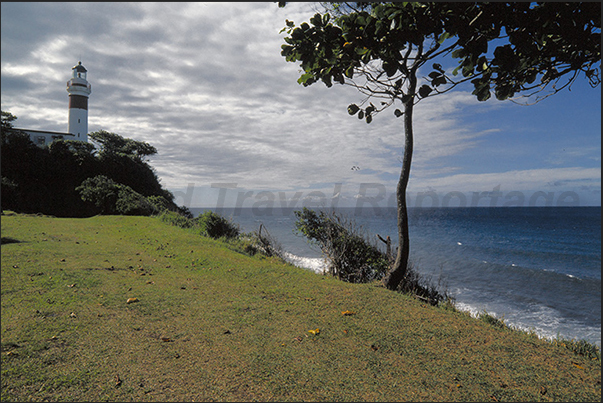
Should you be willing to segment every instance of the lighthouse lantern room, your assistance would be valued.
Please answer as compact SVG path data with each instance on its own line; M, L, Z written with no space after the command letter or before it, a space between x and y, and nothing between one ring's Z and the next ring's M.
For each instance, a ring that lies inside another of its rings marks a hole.
M87 71L80 61L77 65L72 68L72 77L67 83L67 90L69 94L69 109L68 132L74 135L74 139L87 142L88 124L88 98L91 92L91 86L87 80Z

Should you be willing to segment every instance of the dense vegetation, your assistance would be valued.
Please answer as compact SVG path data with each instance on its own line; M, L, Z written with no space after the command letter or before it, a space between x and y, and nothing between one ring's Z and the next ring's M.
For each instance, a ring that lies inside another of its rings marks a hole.
M24 213L39 213L63 217L84 217L101 214L147 215L159 213L165 209L188 214L188 209L175 205L173 194L162 187L156 174L145 158L156 153L156 149L147 143L133 140L103 130L89 134L90 142L57 140L44 147L35 146L26 133L14 128L12 122L17 118L10 113L2 111L1 154L2 192L2 208Z
M293 212L297 218L295 225L297 232L307 237L310 242L319 246L328 263L328 272L342 280L353 283L369 282L377 279L381 279L388 269L388 257L374 244L367 242L353 222L334 212L321 211L317 212L304 207L302 210Z

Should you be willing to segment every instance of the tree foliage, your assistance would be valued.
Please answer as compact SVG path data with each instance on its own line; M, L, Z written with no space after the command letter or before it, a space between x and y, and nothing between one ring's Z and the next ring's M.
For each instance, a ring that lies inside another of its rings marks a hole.
M157 152L156 148L146 142L138 141L131 139L125 138L117 134L103 130L88 134L90 139L99 149L100 156L111 155L127 156L136 160L143 161L148 156L155 155Z
M554 93L568 86L582 73L594 87L600 84L600 32L601 10L598 3L558 3L554 2L536 3L523 2L507 3L434 2L428 3L400 2L396 3L359 3L335 19L328 13L314 15L308 22L296 27L294 22L288 20L284 29L288 34L281 53L289 62L299 62L303 72L298 82L306 87L320 80L329 87L334 83L354 85L367 95L389 99L388 106L395 100L403 102L413 97L415 103L430 95L446 92L456 85L469 81L474 85L473 93L481 102L489 99L492 91L500 101L519 94L537 92L549 89ZM424 66L431 70L424 78L424 83L413 93L404 92L403 84L412 71ZM440 64L427 65L434 59L447 56L458 60L458 66L451 72L445 71ZM373 114L383 109L383 105L368 105L364 110L364 118L370 123ZM362 78L369 84L360 84L353 80ZM353 107L349 114L355 114L359 109Z

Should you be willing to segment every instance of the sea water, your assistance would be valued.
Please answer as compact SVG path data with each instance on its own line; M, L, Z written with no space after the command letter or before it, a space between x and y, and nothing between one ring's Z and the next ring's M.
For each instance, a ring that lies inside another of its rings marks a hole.
M410 262L416 272L454 299L456 307L476 315L485 312L502 320L509 326L535 332L541 337L583 340L601 346L601 207L474 207L470 208L409 208ZM221 214L231 219L245 232L257 231L260 224L280 243L291 263L322 274L326 264L319 249L295 231L296 217L291 209L240 209L220 209ZM396 209L363 210L340 208L335 212L354 222L369 240L380 244L376 236L391 237L393 246L397 245ZM190 208L195 216L206 209Z

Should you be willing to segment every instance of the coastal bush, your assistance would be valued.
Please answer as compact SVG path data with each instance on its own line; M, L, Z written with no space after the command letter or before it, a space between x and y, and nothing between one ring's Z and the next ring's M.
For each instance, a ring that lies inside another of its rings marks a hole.
M422 276L416 271L412 263L410 262L406 276L398 286L396 291L406 294L410 294L434 306L443 303L448 307L453 304L452 298L445 292L440 292L437 286L431 283L430 278Z
M277 257L284 258L284 252L281 244L271 235L263 224L260 224L258 231L254 231L246 234L241 234L240 237L245 243L245 250L248 254L253 255L260 253L265 256L270 257L276 256Z
M492 326L499 328L504 328L508 326L504 323L504 319L499 319L492 315L484 311L484 312L479 315L478 316L479 319L484 322Z
M100 214L137 215L147 216L153 214L156 210L154 206L143 196L128 186L118 183L103 175L99 175L84 180L80 186L76 187L76 191L80 193L81 199L85 202L94 204Z
M226 218L212 211L207 211L198 216L195 220L200 229L201 234L215 239L224 238L228 239L235 238L240 234L240 230L238 226Z
M375 245L366 240L361 234L361 229L357 227L355 223L334 212L329 213L322 211L318 213L307 208L301 210L293 212L297 218L295 225L297 232L307 237L310 243L318 245L325 256L328 264L328 273L346 282L357 283L369 282L383 277L389 268L388 256Z
M149 202L147 198L136 192L128 186L124 185L119 185L118 198L115 207L115 213L122 215L134 215L149 216L156 212L155 207Z
M115 212L115 205L117 201L119 189L118 184L109 178L103 175L97 175L97 176L85 179L80 186L76 187L76 191L80 192L81 199L85 202L93 203L99 210L100 214L111 214Z
M194 216L187 206L176 206L176 212L183 216L187 218L192 219L194 218Z
M172 208L172 204L168 199L163 196L153 195L154 196L149 196L147 197L147 201L152 205L155 214L158 214L164 211L169 210Z
M160 221L182 228L191 228L196 226L197 224L195 221L177 212L165 210L159 215Z

